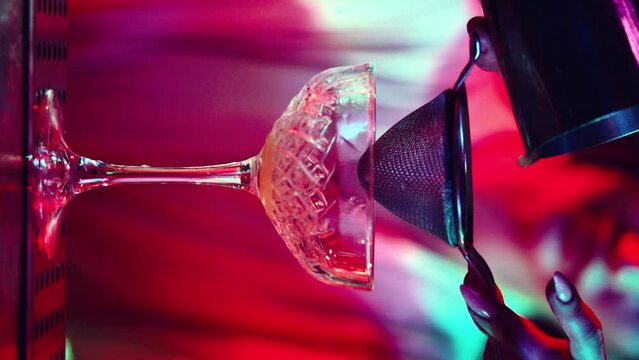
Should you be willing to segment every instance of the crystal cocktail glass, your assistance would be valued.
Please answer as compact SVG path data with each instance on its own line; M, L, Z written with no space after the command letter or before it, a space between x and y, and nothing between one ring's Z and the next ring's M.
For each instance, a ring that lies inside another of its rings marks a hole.
M371 290L373 281L373 215L372 183L362 186L358 180L357 167L361 157L372 165L372 146L374 141L375 109L374 65L368 64L329 69L314 76L293 99L281 117L277 119L259 154L244 161L220 165L189 167L159 167L114 165L75 154L67 145L62 135L60 107L53 90L47 90L36 106L31 136L29 163L29 184L36 239L39 249L49 256L53 254L62 212L66 203L76 195L94 188L124 184L181 183L224 186L248 191L260 199L271 222L304 269L316 278L327 283Z

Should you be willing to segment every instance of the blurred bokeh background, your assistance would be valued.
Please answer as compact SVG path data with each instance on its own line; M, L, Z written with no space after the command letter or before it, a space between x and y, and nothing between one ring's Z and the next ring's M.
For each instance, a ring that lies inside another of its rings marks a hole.
M458 289L466 270L459 253L428 234L401 222L378 206L376 226L375 290L366 292L330 287L310 278L297 263L271 225L257 199L248 193L206 186L151 185L115 187L86 193L70 202L65 214L69 259L68 336L75 359L479 359L486 339L471 321ZM466 21L482 11L478 0L303 0L225 1L203 0L70 0L69 101L64 126L69 145L79 154L114 163L165 166L194 166L242 160L257 154L273 123L300 88L313 75L329 67L368 62L377 63L377 112L378 136L398 120L451 86L468 57ZM555 269L567 273L602 320L612 359L639 359L639 190L635 177L639 152L634 138L593 151L543 161L522 170L515 162L523 151L500 76L475 70L468 81L474 166L476 243L492 268L510 307L544 324L552 318L542 290Z

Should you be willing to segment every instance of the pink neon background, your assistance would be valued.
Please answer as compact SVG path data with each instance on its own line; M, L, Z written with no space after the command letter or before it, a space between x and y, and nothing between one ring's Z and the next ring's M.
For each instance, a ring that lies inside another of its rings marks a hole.
M474 359L481 350L483 337L473 326L457 289L465 272L458 253L424 233L400 222L378 207L375 291L367 293L325 286L304 273L271 226L258 200L249 194L222 188L166 185L120 187L86 193L69 203L66 215L69 244L69 333L76 359ZM71 24L69 106L64 125L68 142L77 153L114 163L188 166L243 160L258 152L269 129L291 98L312 75L328 67L373 61L378 63L378 134L453 83L466 58L465 20L482 11L476 1L394 1L390 8L368 4L349 21L337 24L328 20L340 17L340 1L313 1L84 0L70 2ZM515 158L523 152L500 77L475 70L468 82L472 126L476 217L476 243L492 267L510 305L527 316L549 315L542 290L554 270L561 270L574 280L603 322L611 352L639 356L628 343L638 336L639 320L639 244L639 189L633 175L619 169L637 168L636 141L630 140L580 156L545 160L525 170L517 167ZM411 31L414 21L423 22L422 33Z

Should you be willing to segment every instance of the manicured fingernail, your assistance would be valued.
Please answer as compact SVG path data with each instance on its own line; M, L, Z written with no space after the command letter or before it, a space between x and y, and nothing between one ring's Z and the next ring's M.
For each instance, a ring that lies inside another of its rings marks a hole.
M562 273L558 272L554 272L553 279L555 290L556 295L559 300L564 303L567 303L571 301L573 297L572 289L568 281Z
M464 284L459 287L461 292L461 293L464 298L466 303L471 310L478 315L486 319L493 319L497 314L497 308L490 302L486 300L477 292L475 290Z

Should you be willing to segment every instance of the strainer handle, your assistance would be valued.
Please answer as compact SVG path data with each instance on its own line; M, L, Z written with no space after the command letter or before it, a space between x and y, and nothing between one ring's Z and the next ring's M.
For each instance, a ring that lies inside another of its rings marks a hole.
M474 247L470 246L471 247L459 247L459 248L468 264L470 270L474 271L484 283L487 288L492 290L496 290L496 284L492 272L490 268L485 260Z
M472 32L469 47L469 59L456 82L453 89L456 104L455 109L455 131L458 135L457 141L453 150L453 155L462 159L460 164L464 167L456 170L455 182L464 185L466 198L460 198L461 191L456 195L457 204L465 203L466 211L458 212L460 235L459 248L469 266L469 270L477 274L487 288L497 297L497 287L491 270L487 263L473 246L472 201L472 186L470 174L470 141L466 93L464 84L481 53L481 47L478 34ZM496 360L502 360L500 341L494 341Z

